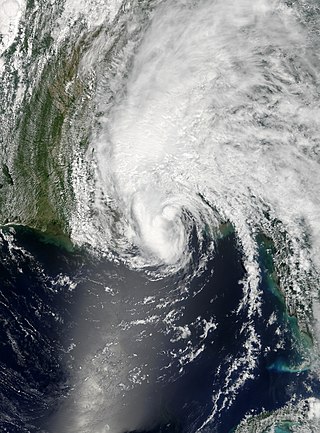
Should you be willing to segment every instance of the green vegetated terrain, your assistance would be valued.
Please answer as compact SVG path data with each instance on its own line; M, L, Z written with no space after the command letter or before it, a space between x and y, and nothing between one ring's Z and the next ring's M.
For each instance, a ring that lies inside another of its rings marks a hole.
M72 24L64 23L68 30L58 43L55 39L59 33L59 22L64 9L64 0L58 0L48 8L47 2L28 0L15 40L2 56L5 62L2 77L0 71L0 99L4 103L0 107L0 123L2 123L2 133L0 139L0 225L9 223L26 225L52 235L70 237L70 216L75 203L72 187L72 165L77 157L81 158L87 146L92 124L95 120L94 97L96 86L96 72L97 64L83 68L86 54L100 49L93 47L103 33L108 47L99 61L107 62L107 68L114 77L124 73L119 62L113 62L109 59L117 55L118 48L127 43L127 39L134 40L139 39L143 26L137 26L138 30L128 37L126 27L126 15L121 20L121 14L114 21L116 31L112 31L105 23L90 30L80 15ZM143 7L144 2L139 2L133 6L147 14L152 2L146 1L147 8ZM142 13L139 19L145 26L148 21ZM124 69L128 61L124 61ZM108 92L112 95L116 90Z
M15 112L7 120L11 127L4 138L0 178L0 224L13 223L24 224L55 236L68 237L69 233L68 223L72 206L72 164L74 149L74 141L80 140L89 132L74 125L82 122L78 120L85 116L89 105L88 87L79 73L79 63L86 46L85 40L81 40L76 43L66 42L59 51L50 56L51 39L46 33L31 54L39 63L46 60L46 52L49 59L38 76L30 76L28 84L23 87L27 89ZM14 56L16 51L27 49L27 42L25 38L20 41L20 48L12 47L7 54L7 63L10 64L10 58ZM3 79L8 80L10 65ZM31 69L30 75L38 72ZM6 94L8 104L10 95ZM29 85L33 79L35 84ZM16 92L19 87L16 82ZM28 78L26 72L24 80ZM9 115L11 110L7 109Z
M307 314L302 314L299 310L299 299L296 300L297 304L296 310L290 310L285 296L286 292L278 275L279 269L275 267L274 258L277 253L273 240L264 234L260 232L257 238L259 248L260 260L264 270L263 278L265 279L266 285L271 294L276 301L277 307L281 316L281 321L285 323L286 327L290 330L293 346L297 350L295 364L291 365L287 365L282 362L274 366L282 371L291 372L299 372L309 368L310 358L313 345L312 335L307 325L310 318Z
M66 212L68 205L71 184L70 159L71 145L64 138L67 134L66 128L74 104L81 93L81 83L75 78L79 57L76 49L69 59L61 59L56 63L49 64L43 74L40 84L24 108L24 112L17 126L18 130L18 146L15 158L14 168L17 174L17 182L15 196L20 196L24 213L29 216L29 225L43 229L48 229L54 233L66 230ZM67 94L66 87L68 82L72 83Z

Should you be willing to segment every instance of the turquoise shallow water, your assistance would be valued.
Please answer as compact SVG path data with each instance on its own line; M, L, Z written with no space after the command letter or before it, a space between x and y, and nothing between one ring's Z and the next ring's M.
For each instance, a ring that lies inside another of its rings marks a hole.
M296 400L319 395L319 382L305 369L288 369L288 365L296 365L299 358L283 306L273 292L269 290L266 277L262 279L261 288L263 292L262 315L249 322L245 309L239 313L235 311L243 294L238 282L244 275L241 256L232 234L219 241L217 250L202 274L190 281L182 274L154 281L144 274L91 256L83 250L68 251L45 241L34 231L18 226L13 230L7 229L1 240L1 317L3 325L1 332L1 394L4 404L1 408L1 429L8 432L50 432L73 431L88 397L83 388L89 379L103 381L98 401L94 391L91 397L96 406L92 409L104 424L119 422L117 414L132 420L132 426L123 427L123 431L178 432L195 432L212 412L212 397L220 392L222 397L217 403L218 408L211 422L203 430L224 433L231 432L247 413L260 413L262 409L270 411L280 408L295 396ZM246 370L246 361L242 360L244 369L231 370L231 365L246 356L246 328L252 324L261 339L261 345L256 354L256 362L252 378L236 391L228 407L222 408L224 397L232 392L232 386ZM143 366L147 381L127 382L130 370ZM112 342L121 342L126 351L105 353ZM172 304L178 313L169 325L163 320L172 309ZM137 323L156 314L158 310L159 320ZM179 329L188 329L188 338L179 338ZM90 418L91 431L99 431L99 426ZM267 323L272 312L276 315L275 323ZM114 390L121 384L123 392L121 397ZM278 428L279 432L292 430L281 424ZM261 269L267 276L267 271L261 258ZM181 285L187 285L189 293L181 291ZM232 377L229 389L226 385L227 377ZM216 324L209 329L205 325L211 322ZM86 378L80 375L81 369L85 371ZM109 412L100 409L109 406ZM121 367L115 369L115 361ZM208 334L203 338L204 328ZM107 374L112 369L112 378Z
M0 223L23 223L1 228L0 247L1 332L0 345L0 423L5 432L86 433L169 432L252 433L273 433L275 429L313 433L320 429L319 362L320 303L319 298L320 245L319 226L320 205L319 134L320 67L319 48L320 7L317 0L167 0L52 0L49 7L45 0L7 0L0 9L0 119L2 134L0 141Z

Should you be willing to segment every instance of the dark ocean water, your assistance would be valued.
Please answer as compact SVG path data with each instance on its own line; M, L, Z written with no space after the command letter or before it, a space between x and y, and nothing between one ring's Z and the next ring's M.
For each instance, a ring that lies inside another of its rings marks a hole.
M65 403L78 385L76 372L87 363L87 354L100 353L107 341L113 341L114 334L126 349L118 357L131 359L135 352L135 365L143 364L148 372L149 383L138 384L124 392L124 406L119 406L119 414L129 418L134 410L141 412L139 428L134 424L131 431L168 432L195 432L205 421L212 412L212 397L221 393L221 399L217 401L217 412L204 430L220 433L230 433L248 412L259 413L264 409L270 411L281 407L295 396L297 401L302 398L320 395L319 381L306 370L283 368L301 363L301 355L296 351L294 335L284 305L270 288L266 258L261 254L260 260L261 270L262 315L249 320L246 308L236 311L243 296L240 280L245 276L241 253L232 234L218 241L216 251L203 272L190 281L185 273L153 280L144 273L130 270L123 265L96 258L83 250L68 251L33 231L22 227L15 227L14 231L5 228L0 244L0 312L1 316L0 341L0 431L13 433L45 431L55 433L70 432L78 409ZM239 368L229 374L232 363L246 356L247 328L253 324L262 346L256 353L254 377L244 382L234 396L230 391L230 407L222 408L222 401L228 396L227 377L232 385L241 379ZM174 319L174 330L188 326L190 333L188 338L175 339L173 330L162 319L172 310L178 312ZM183 364L173 354L183 354L187 344L203 350L191 361ZM144 320L152 315L159 310L159 320L134 326L124 326L124 322ZM216 324L203 339L203 324L213 319ZM142 300L151 297L157 301L152 305ZM272 314L276 319L273 323L267 322Z

